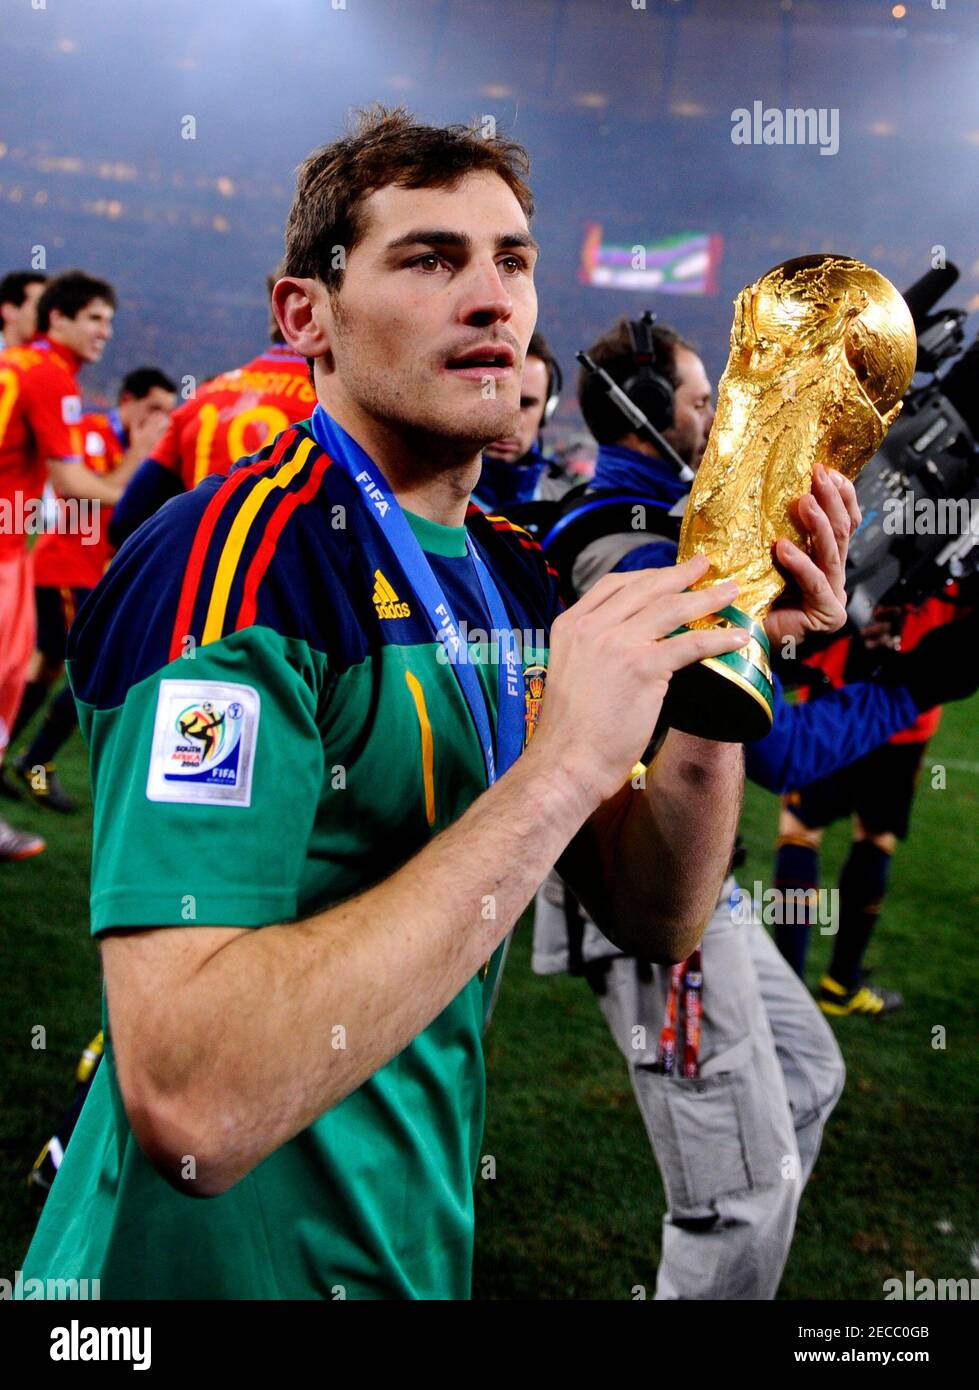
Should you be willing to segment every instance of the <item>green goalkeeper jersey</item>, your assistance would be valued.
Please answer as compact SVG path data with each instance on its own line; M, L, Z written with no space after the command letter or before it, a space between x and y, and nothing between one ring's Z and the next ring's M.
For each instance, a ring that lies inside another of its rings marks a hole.
M486 786L484 756L467 706L394 550L370 522L352 479L323 452L305 424L286 430L264 450L167 505L131 538L80 612L69 642L69 670L90 755L95 810L91 897L92 933L135 927L261 926L304 918L381 881L461 815ZM158 1174L135 1141L122 1100L105 1003L106 1051L25 1259L23 1279L99 1279L101 1298L459 1298L469 1294L473 1243L473 1185L482 1139L485 1081L481 1035L503 948L398 1056L219 1197L189 1197ZM525 740L533 733L545 684L549 628L558 604L555 578L527 533L471 507L462 528L405 514L466 636L490 710L498 708L497 669L487 660L489 620L465 540L468 531L491 570L518 638L524 685ZM340 1012L317 1030L316 1047L354 1047L363 1020ZM315 1040L298 1034L274 1044L307 1051Z

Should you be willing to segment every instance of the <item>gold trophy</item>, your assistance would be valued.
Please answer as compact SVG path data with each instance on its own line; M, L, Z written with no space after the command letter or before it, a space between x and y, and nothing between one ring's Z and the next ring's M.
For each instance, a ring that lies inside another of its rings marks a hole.
M769 644L762 623L786 583L773 564L773 544L784 537L805 549L806 537L791 512L792 503L809 490L817 462L853 480L880 444L901 408L901 400L910 383L916 358L916 336L908 306L887 278L858 260L837 255L811 255L779 264L741 292L735 302L730 355L719 386L715 421L685 512L679 544L679 562L702 552L711 562L711 571L694 589L732 578L739 584L737 606L689 624L693 629L737 625L751 632L751 641L736 652L706 659L676 673L671 681L665 721L679 730L722 741L751 741L771 730L773 699Z

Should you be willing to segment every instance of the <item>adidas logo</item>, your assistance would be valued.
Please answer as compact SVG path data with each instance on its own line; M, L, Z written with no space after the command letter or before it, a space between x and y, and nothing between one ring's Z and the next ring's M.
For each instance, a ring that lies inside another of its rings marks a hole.
M410 616L410 608L407 602L400 601L395 591L379 569L374 571L375 583L373 600L378 616L382 619L393 619L406 618Z

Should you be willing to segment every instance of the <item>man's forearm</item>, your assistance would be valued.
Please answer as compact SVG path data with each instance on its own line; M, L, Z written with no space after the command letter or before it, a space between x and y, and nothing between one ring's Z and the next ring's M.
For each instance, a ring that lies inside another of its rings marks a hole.
M558 866L604 934L630 955L666 962L684 959L699 942L730 864L743 793L743 746L700 739L672 730L646 773L644 791L629 784L595 813Z
M102 502L111 506L120 499L131 468L123 472L118 468L110 474L102 475L94 473L82 463L61 463L57 461L48 461L48 472L55 487L62 496Z
M142 1059L150 1075L132 1090L131 1121L138 1138L157 1166L173 1179L187 1154L196 1155L197 1182L175 1184L204 1196L224 1190L361 1084L420 1033L481 967L516 921L561 850L583 822L590 808L528 754L456 822L385 882L339 906L302 921L243 932L214 953L194 975L158 1004L147 994L139 1034L157 1039ZM125 1052L137 1039L115 1038L124 1097L128 1068Z

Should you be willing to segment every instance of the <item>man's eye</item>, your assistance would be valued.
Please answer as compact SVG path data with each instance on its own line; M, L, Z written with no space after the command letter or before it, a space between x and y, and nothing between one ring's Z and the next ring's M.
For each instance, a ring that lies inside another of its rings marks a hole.
M408 263L410 267L421 266L427 269L437 269L443 264L442 259L435 253L426 253L423 255L415 258Z
M504 264L509 263L511 268L510 273L516 273L526 268L523 259L517 256L511 255L503 258L502 263Z

